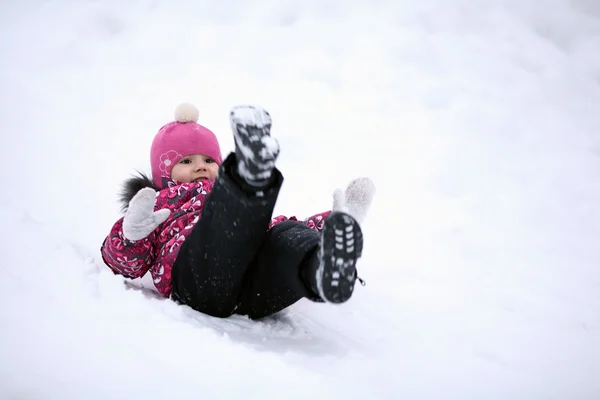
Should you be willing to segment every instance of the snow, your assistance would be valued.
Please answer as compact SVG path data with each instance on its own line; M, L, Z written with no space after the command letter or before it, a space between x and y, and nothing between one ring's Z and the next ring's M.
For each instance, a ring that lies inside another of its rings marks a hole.
M526 0L316 1L115 1L29 0L0 6L1 147L5 167L0 170L2 235L0 277L0 397L10 399L167 399L183 396L210 398L298 398L591 399L600 397L600 188L600 51L600 4L593 0ZM330 306L301 301L281 316L254 323L241 316L219 321L140 290L148 281L126 283L103 266L98 247L119 215L118 184L137 169L148 171L150 140L180 102L190 102L200 109L199 121L216 131L225 153L234 148L227 115L235 104L263 105L273 117L273 133L282 147L278 164L286 179L275 213L304 216L331 208L333 190L360 176L372 176L378 191L364 225L365 247L358 274L367 281L346 305Z

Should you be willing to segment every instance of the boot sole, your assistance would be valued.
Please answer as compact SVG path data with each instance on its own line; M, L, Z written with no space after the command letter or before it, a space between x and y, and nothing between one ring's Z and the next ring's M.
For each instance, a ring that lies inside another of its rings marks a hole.
M363 243L363 237L361 229L356 220L346 213L340 212L332 212L325 221L322 231L321 244L319 252L319 265L316 276L317 287L320 297L325 301L331 303L344 303L352 296L357 276L356 271L356 262L362 253Z

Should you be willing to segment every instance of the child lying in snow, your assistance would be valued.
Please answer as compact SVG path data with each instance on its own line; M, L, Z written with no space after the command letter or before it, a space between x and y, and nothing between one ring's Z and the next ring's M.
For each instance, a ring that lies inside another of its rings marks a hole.
M235 107L231 112L230 119L235 141L235 150L222 162L219 143L213 132L198 124L198 110L190 104L182 104L176 109L175 120L163 126L155 136L151 150L152 180L142 174L125 182L122 198L125 215L116 222L101 247L103 261L116 273L131 278L140 278L150 270L155 286L161 294L205 314L218 317L227 317L237 313L255 319L270 315L284 309L304 297L316 302L343 303L351 297L357 277L356 262L362 253L363 239L359 223L366 215L374 193L373 183L367 177L353 181L345 191L336 190L332 211L317 214L303 221L282 216L273 218L272 213L284 178L275 165L279 150L278 142L270 136L271 117L265 110L250 106Z

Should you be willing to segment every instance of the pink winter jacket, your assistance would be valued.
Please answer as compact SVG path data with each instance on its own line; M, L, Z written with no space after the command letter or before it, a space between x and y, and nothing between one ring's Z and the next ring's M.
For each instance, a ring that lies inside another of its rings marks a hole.
M186 183L180 183L159 191L156 202L155 211L164 208L171 209L171 215L148 236L142 240L130 241L124 237L122 228L123 218L119 219L113 226L109 234L104 241L101 248L101 253L105 263L111 268L114 273L130 278L140 278L150 271L155 287L164 297L169 297L172 287L171 272L182 243L201 217L205 198L212 189L214 180ZM330 210L310 217L303 221L311 228L320 231ZM286 220L298 220L294 217L279 216L272 219L269 228Z

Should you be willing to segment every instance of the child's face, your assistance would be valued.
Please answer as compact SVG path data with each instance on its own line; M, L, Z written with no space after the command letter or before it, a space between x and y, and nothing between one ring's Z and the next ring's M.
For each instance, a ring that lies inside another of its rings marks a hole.
M207 156L198 154L183 157L172 169L171 174L171 178L180 182L187 183L203 180L210 179L212 180L216 178L219 167L213 159Z

